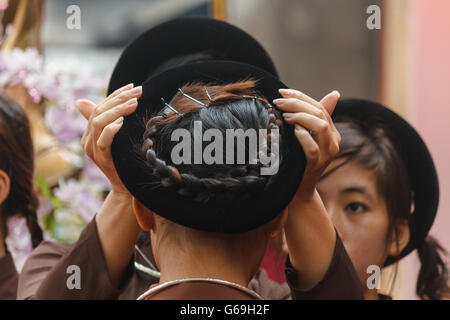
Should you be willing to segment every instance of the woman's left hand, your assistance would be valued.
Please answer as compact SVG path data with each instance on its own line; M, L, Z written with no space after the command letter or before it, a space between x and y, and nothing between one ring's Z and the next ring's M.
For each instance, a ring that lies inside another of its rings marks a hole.
M278 108L284 112L283 116L286 122L295 125L295 134L303 149L307 160L304 174L298 190L288 206L288 216L285 226L285 235L291 263L298 275L297 285L300 290L308 290L312 288L323 278L331 263L336 243L336 233L333 225L316 187L323 172L328 165L337 154L339 150L340 136L334 125L330 116L333 112L339 98L339 92L333 92L327 95L319 102L296 90L279 90L283 97L274 101Z
M295 125L295 134L305 153L307 163L302 181L296 196L309 199L314 195L314 191L322 173L339 151L339 146L341 138L339 133L334 125L330 115L331 115L339 99L340 95L338 91L334 91L326 96L319 102L297 90L289 89L281 89L280 92L283 98L275 99L274 102L278 108L284 112L283 115L284 119L287 123Z

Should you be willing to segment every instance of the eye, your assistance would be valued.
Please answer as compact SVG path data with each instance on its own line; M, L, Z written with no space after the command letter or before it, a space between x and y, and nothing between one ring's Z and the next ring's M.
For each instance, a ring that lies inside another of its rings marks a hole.
M362 203L358 202L352 202L346 206L345 210L351 213L362 213L368 211L368 210L367 206Z

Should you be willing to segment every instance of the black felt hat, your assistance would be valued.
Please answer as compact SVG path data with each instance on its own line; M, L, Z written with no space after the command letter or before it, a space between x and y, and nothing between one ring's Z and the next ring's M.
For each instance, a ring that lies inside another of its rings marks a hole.
M165 106L161 100L170 101L182 86L193 81L220 84L231 83L251 77L258 80L256 90L269 101L281 97L277 90L286 87L278 78L267 72L254 66L242 63L227 61L211 61L182 66L171 69L152 77L143 83L143 93L138 103L137 111L133 114L125 117L123 126L114 139L112 146L112 157L119 176L125 186L134 197L147 207L162 217L181 225L205 231L225 233L237 233L249 231L270 221L284 210L296 192L302 178L306 162L304 153L293 132L293 126L285 123L280 142L280 165L277 173L269 177L262 191L247 198L225 203L206 202L201 203L170 189L151 183L159 181L145 165L145 158L135 151L134 145L142 145L145 126L144 119L159 112Z
M178 58L199 53L207 53L215 60L225 60L241 62L251 64L265 70L273 75L278 76L274 63L264 48L250 35L244 31L226 22L205 17L185 17L165 22L150 29L131 42L122 54L114 70L109 83L108 94L120 87L132 82L136 85L139 85L151 76L169 67L167 66L161 67L169 62L176 66Z
M437 173L430 153L424 142L414 128L404 119L388 108L378 103L372 101L361 99L340 99L333 114L333 120L337 122L344 119L350 119L364 125L375 126L380 123L388 130L390 139L398 152L407 170L414 197L414 210L409 221L410 235L410 241L401 253L400 258L405 256L419 246L423 242L429 231L433 223L437 212L439 197L439 187ZM395 260L389 257L385 265L392 264Z

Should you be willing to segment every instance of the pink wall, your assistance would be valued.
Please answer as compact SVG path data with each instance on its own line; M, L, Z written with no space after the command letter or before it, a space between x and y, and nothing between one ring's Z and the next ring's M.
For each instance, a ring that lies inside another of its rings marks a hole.
M412 34L413 56L412 82L410 115L409 119L422 136L432 153L438 173L440 185L440 201L437 218L430 233L437 237L446 249L450 251L450 118L450 1L444 0L425 1L421 0L413 0L412 16L413 30ZM406 269L404 280L405 298L414 298L415 282L419 266L417 255L415 254L407 258Z

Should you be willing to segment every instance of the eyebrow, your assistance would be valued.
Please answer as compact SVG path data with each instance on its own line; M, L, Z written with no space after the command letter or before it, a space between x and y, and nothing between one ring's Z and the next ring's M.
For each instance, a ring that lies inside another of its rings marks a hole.
M359 193L366 196L371 200L373 200L373 198L369 191L365 188L364 187L352 186L354 187L350 187L342 189L340 191L341 195L343 193Z

